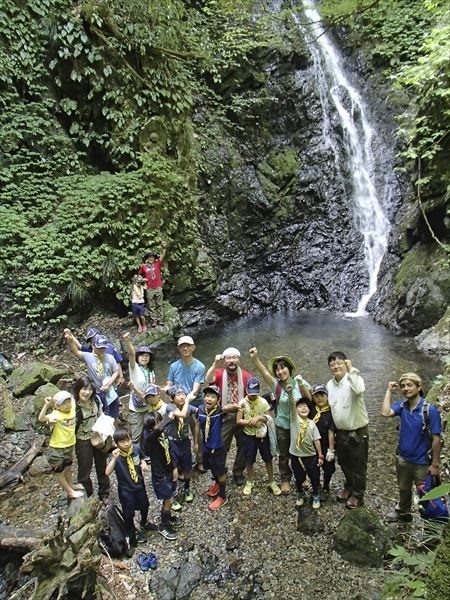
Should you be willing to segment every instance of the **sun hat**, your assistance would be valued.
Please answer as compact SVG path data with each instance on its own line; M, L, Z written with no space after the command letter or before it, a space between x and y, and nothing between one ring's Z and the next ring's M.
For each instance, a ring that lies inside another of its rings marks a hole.
M97 335L97 336L94 341L94 343L95 347L100 348L105 348L107 347L109 342L108 341L107 337L103 335Z
M328 391L325 385L323 384L316 384L312 387L311 392L312 396L313 395L317 393L324 393L327 395L328 395Z
M159 389L156 385L152 384L150 384L145 388L144 393L145 396L150 395L158 395L159 393Z
M259 380L255 377L252 377L247 380L246 386L246 390L247 394L253 395L260 394L260 384Z
M67 391L59 391L61 392L57 392L53 398L55 402L55 406L59 406L63 404L67 400L72 398L72 395Z
M94 327L89 329L86 334L86 340L88 341L90 340L98 334L100 334L100 330Z
M154 354L150 347L148 346L141 346L136 349L135 353L136 361L140 355L146 353L150 355L150 360L154 359Z
M412 381L414 383L420 388L422 387L422 382L420 377L416 374L412 372L407 372L409 373L402 374L399 379L399 383L403 380L408 379Z
M183 387L179 384L171 386L167 391L166 390L167 395L173 399L177 393L182 392L186 393Z
M152 251L151 251L147 253L144 258L145 258L145 260L148 258L153 256L156 260L158 258L157 254L156 254Z
M194 342L193 338L190 336L182 336L178 339L177 346L178 347L183 344L195 345Z
M218 386L214 385L209 385L203 389L203 394L205 394L209 392L211 392L219 396L220 398L220 390Z
M297 372L296 366L294 364L290 358L286 356L278 356L271 358L268 363L268 369L272 376L276 377L274 369L274 363L282 360L289 364L291 367L291 375L294 376Z

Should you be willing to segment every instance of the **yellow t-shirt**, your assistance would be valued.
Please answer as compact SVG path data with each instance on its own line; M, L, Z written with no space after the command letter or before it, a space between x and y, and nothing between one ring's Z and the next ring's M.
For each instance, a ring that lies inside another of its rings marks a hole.
M49 446L55 448L67 448L73 446L76 441L75 431L76 421L76 402L72 399L71 409L69 413L64 413L55 408L49 416L57 417L58 421L54 424L52 432Z

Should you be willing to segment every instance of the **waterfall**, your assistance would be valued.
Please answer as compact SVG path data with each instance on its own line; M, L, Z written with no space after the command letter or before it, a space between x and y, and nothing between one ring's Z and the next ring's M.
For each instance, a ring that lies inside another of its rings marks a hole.
M374 133L367 119L363 102L358 92L347 80L340 56L320 24L320 15L311 2L304 0L304 13L309 23L307 28L311 51L313 58L323 116L323 130L324 140L334 153L336 164L338 160L338 150L332 134L330 115L337 111L343 133L343 138L349 169L352 179L352 193L355 222L364 239L364 255L369 278L369 289L360 300L356 312L351 316L360 316L365 314L365 309L370 299L376 291L378 272L386 249L390 224L381 207L375 185L375 164L372 148ZM387 197L389 190L386 186L383 192Z

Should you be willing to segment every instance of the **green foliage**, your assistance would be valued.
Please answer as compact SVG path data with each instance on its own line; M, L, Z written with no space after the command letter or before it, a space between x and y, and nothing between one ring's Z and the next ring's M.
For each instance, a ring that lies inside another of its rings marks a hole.
M450 484L442 484L444 485L440 485L433 489L422 497L420 501L432 500L450 494Z
M386 587L383 599L395 598L399 600L411 598L421 598L425 596L425 582L427 571L434 562L435 552L417 553L412 553L403 546L397 546L390 550L389 554L393 557L391 562L398 570L396 570Z

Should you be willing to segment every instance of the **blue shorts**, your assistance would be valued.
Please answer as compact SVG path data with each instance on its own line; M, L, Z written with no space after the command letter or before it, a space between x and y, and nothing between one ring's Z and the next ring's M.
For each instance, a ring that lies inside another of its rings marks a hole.
M155 494L158 500L166 500L174 497L174 492L175 494L177 484L173 480L173 474L171 471L169 475L169 473L163 476L152 476L152 483Z
M132 315L135 317L143 317L145 313L145 304L144 302L142 303L131 303L131 307Z
M192 471L192 463L191 446L191 442L189 438L177 441L169 438L170 447L173 459L174 462L180 472L182 471L188 473Z
M251 436L243 432L243 446L246 464L255 464L258 449L262 459L266 463L271 463L273 458L270 450L269 436L267 435L263 438L258 438L255 436Z
M215 449L209 449L203 445L203 451L202 455L203 461L203 465L204 469L210 469L213 476L216 478L223 476L226 472L226 456L225 451L223 446L219 448Z

